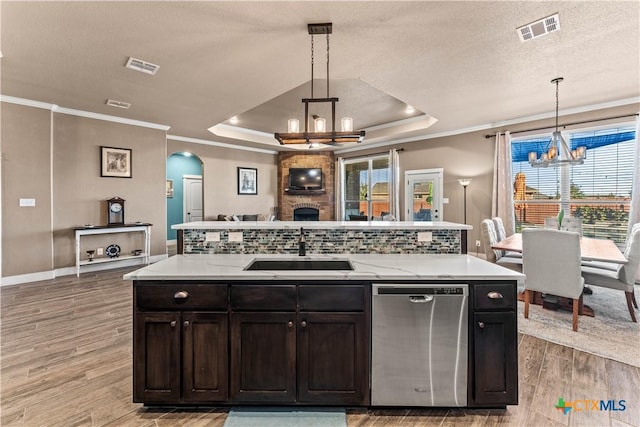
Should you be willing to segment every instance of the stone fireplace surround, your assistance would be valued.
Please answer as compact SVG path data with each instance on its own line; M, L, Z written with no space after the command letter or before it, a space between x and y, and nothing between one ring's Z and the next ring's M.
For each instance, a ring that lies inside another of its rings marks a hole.
M301 208L309 208L318 209L319 221L335 221L335 177L335 161L334 154L328 150L314 153L286 152L279 152L278 157L278 219L282 221L294 221L294 209ZM324 192L315 191L304 194L288 194L284 191L288 186L289 168L321 168L323 175Z

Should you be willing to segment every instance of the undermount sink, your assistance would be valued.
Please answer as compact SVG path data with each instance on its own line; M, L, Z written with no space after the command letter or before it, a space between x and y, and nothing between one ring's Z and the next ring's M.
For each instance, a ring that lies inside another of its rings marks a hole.
M350 261L345 259L254 259L244 270L353 270L353 267Z

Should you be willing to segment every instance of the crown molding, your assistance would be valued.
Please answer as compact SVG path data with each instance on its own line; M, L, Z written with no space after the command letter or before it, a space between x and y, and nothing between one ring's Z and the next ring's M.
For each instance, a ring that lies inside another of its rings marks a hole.
M192 143L215 146L223 148L227 148L246 151L261 153L266 154L271 154L275 155L279 152L275 150L270 150L252 147L241 146L232 144L215 141L196 138L178 136L176 135L171 135L167 134L167 140L172 140Z
M99 120L135 126L161 130L166 132L170 127L170 126L137 120L97 113L63 107L53 104L32 100L4 95L0 95L0 101L20 105L49 110L56 113L71 115Z

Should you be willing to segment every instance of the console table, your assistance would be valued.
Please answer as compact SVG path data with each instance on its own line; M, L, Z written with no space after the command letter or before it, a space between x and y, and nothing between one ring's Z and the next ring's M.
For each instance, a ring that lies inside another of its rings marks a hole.
M75 233L76 274L78 277L82 266L89 265L134 259L142 259L144 263L148 265L150 261L150 227L153 225L149 223L134 223L115 226L86 226L74 228ZM135 232L143 233L144 239L144 248L142 253L138 255L125 255L114 257L106 257L94 259L91 261L87 259L81 260L81 236L123 233L133 233Z

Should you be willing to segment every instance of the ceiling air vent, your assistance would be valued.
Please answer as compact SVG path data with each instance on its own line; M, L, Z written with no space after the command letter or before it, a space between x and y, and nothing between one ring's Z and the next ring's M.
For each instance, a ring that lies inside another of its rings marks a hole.
M109 106L125 109L129 109L131 105L130 103L120 101L109 99L108 99L106 103Z
M145 61L130 57L127 62L125 66L130 69L134 70L148 74L155 75L159 68L159 65L153 64Z
M526 25L520 27L516 29L521 42L523 42L542 36L560 29L559 15L557 12L556 14L546 17Z

